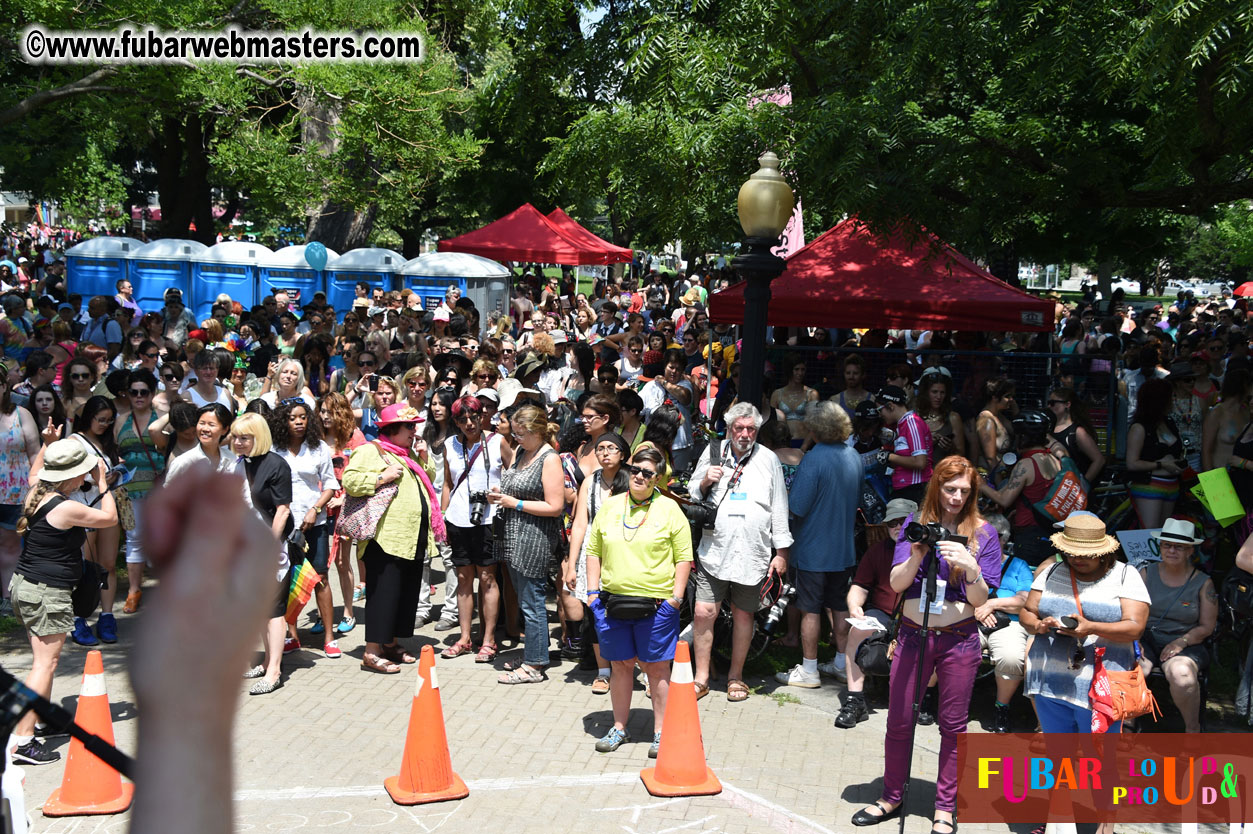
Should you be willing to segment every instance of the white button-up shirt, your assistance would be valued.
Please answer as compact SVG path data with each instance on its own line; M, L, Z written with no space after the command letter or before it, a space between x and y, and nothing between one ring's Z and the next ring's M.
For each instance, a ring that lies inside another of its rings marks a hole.
M745 462L738 481L728 495L738 463L729 441L722 441L722 478L710 488L708 495L702 495L701 483L709 467L709 447L703 452L689 481L689 493L694 500L704 499L719 505L714 531L705 531L699 554L701 568L720 580L755 586L766 576L773 549L790 547L793 541L789 525L788 499L782 466L774 453L760 444L754 446Z

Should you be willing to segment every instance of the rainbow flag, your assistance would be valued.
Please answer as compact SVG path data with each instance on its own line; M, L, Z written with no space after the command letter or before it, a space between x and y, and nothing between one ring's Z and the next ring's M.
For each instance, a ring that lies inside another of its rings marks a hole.
M304 559L298 569L292 572L287 601L285 618L288 623L294 625L304 607L312 596L315 587L322 579L312 567L308 560Z

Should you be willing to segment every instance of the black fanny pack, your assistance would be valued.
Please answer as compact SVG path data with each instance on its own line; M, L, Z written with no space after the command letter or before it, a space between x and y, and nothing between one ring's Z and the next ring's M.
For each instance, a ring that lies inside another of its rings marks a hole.
M600 596L609 617L621 620L638 620L650 616L656 612L658 607L658 601L652 598L608 593L602 590Z

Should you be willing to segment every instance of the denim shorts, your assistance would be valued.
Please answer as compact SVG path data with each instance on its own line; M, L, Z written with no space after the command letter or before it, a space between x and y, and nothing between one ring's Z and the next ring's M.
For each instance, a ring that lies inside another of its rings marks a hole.
M592 614L599 641L601 656L608 661L625 661L635 659L645 662L659 662L673 659L675 653L679 631L679 611L668 602L661 603L652 615L636 620L621 620L609 617L598 595L594 595L589 608Z

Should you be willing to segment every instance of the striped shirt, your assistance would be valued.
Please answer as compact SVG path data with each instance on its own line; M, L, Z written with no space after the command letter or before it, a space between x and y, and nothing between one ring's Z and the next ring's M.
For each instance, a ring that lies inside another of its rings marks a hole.
M908 411L899 420L896 427L895 453L907 457L925 455L927 459L926 465L921 469L912 469L904 467L896 467L892 474L892 489L897 490L928 482L932 473L932 450L933 446L931 432L925 421L915 411Z
M1105 646L1104 665L1107 671L1127 671L1135 661L1134 644L1113 642L1093 635L1084 638L1085 659L1080 669L1069 669L1076 644L1075 638L1057 633L1036 635L1027 656L1025 694L1029 696L1041 695L1085 708L1090 707L1088 694L1093 674L1094 647ZM1123 562L1118 562L1096 582L1077 581L1077 587L1085 618L1097 622L1112 623L1122 621L1121 601L1125 599L1150 603L1149 593L1139 573ZM1036 577L1031 587L1042 592L1038 607L1039 618L1073 616L1077 613L1068 565L1059 562Z

